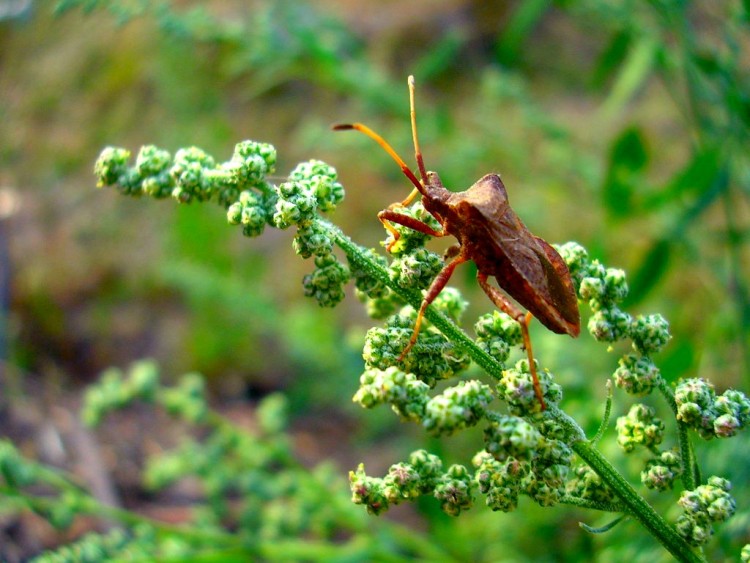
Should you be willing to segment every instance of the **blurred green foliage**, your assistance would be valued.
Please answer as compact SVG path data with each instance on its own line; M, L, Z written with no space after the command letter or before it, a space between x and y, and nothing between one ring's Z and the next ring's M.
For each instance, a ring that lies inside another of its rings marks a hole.
M171 372L199 370L222 392L233 395L246 383L254 393L284 388L298 413L347 402L355 389L364 319L357 305L330 311L299 304L303 268L296 260L272 260L286 253L292 239L274 234L249 247L233 230L218 228L200 209L158 209L91 193L91 164L104 144L182 146L187 140L219 155L241 137L271 140L288 159L277 167L283 176L297 161L316 156L336 165L344 184L369 188L351 196L336 218L352 237L375 247L382 234L374 213L407 193L399 170L364 139L336 136L327 129L332 121L367 121L407 155L411 146L404 77L411 72L418 77L420 135L428 167L438 170L446 185L462 190L487 171L501 171L515 209L533 231L551 242L578 239L605 261L631 271L630 309L659 310L670 320L675 338L662 356L665 377L702 376L723 387L750 383L749 202L748 134L750 122L748 59L750 7L739 0L700 3L681 0L575 0L483 3L469 1L396 3L267 1L190 3L69 0L36 3L19 18L0 21L0 190L17 205L1 221L3 241L10 248L13 293L7 324L9 362L33 372L88 379L104 367L150 354ZM464 529L471 541L460 542L474 557L492 559L501 547L481 549L507 533L502 549L522 554L547 533L567 547L575 518L531 512L528 527L503 526L496 514L487 516L485 544L475 540L485 516L449 523L426 508L425 513L437 533ZM614 362L591 353L583 338L559 368L572 411L579 405L595 430L599 414L586 409L590 396L603 397L603 383L580 374L610 373ZM727 464L746 483L745 463L731 462L740 450L717 450L710 461ZM542 356L560 349L559 337L539 331L533 338ZM626 547L633 560L657 560L633 536ZM601 542L574 530L584 560ZM361 435L379 435L384 428L364 428Z

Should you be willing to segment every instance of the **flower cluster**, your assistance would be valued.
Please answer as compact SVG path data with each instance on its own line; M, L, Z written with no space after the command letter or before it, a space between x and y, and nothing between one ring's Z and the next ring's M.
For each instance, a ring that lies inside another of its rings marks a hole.
M365 505L371 514L380 514L393 505L415 499L423 495L432 495L440 501L441 507L446 513L456 516L463 510L470 508L473 502L473 492L474 486L471 473L462 465L452 465L445 471L441 459L423 450L417 450L410 455L409 461L392 465L387 475L381 478L367 476L362 463L355 471L350 472L350 484L353 502Z
M204 420L207 413L207 405L205 395L205 380L195 372L184 375L177 386L167 390L157 396L159 380L158 370L153 361L142 360L133 364L127 373L117 368L111 368L103 372L97 385L89 387L85 393L82 418L89 426L97 426L108 412L123 408L135 401L151 402L160 401L169 414L194 423L199 423Z
M743 393L737 390L731 389L726 390L722 395L717 395L712 384L705 380L697 378L682 380L677 385L675 391L675 399L677 406L677 418L699 433L704 439L719 438L725 438L733 436L740 430L746 427L750 421L750 399Z
M123 194L136 196L145 195L159 199L171 196L181 203L199 202L212 200L227 208L237 201L241 192L248 190L256 190L265 197L270 197L273 188L265 181L266 175L275 172L276 152L272 145L245 140L236 145L232 156L227 162L217 163L213 157L196 147L180 148L173 157L169 152L152 145L143 146L137 155L135 165L129 166L130 152L122 148L108 147L103 150L95 164L94 170L98 180L98 187L113 186Z
M287 181L275 186L265 179L276 170L276 149L270 144L247 140L237 144L230 160L220 163L197 147L178 149L173 158L168 151L150 145L140 148L134 167L129 166L130 152L122 148L108 147L102 151L95 165L98 186L113 186L126 195L148 195L155 198L172 197L181 203L213 201L225 207L229 224L242 226L243 234L249 237L260 236L267 225L283 229L296 225L297 233L293 242L295 251L305 258L316 256L316 270L302 280L306 295L316 298L321 306L333 306L344 298L343 287L350 277L348 266L338 261L333 252L333 242L328 232L316 222L317 213L332 211L344 196L343 186L338 182L335 168L316 159L301 163L290 173Z
M641 404L633 404L626 416L619 417L616 424L617 434L617 443L627 452L632 452L638 445L653 451L660 445L663 439L665 428L664 422L655 415L656 411L651 407Z
M708 479L707 484L698 486L695 490L683 492L678 501L684 512L679 518L676 525L677 530L691 545L698 546L705 544L713 534L712 524L726 521L734 514L736 507L735 499L728 493L731 489L731 483L723 478L713 476Z
M582 464L575 467L573 471L573 478L566 483L566 493L570 496L597 503L612 503L615 499L615 495L611 488L607 486L599 474L596 473L591 467Z
M398 364L404 371L412 373L431 388L439 381L453 377L468 367L468 360L465 355L457 352L454 345L435 329L423 327L415 344L405 357L399 362L403 350L407 347L414 330L414 321L416 313L411 307L405 307L401 314L391 316L383 327L372 327L366 334L363 355L367 368L385 369ZM449 310L455 305L455 301L448 299L437 300L432 304L440 310Z
M333 307L344 298L344 287L350 278L349 266L340 261L333 252L333 241L329 233L316 220L318 213L322 211L332 211L344 196L343 186L337 181L337 174L334 168L321 161L312 160L300 164L290 173L288 181L278 185L276 191L277 197L272 221L277 228L284 229L296 224L297 230L293 243L294 250L305 259L315 255L315 270L303 278L304 295L314 297L320 306Z
M490 388L476 380L461 381L454 386L449 387L441 393L434 396L426 403L422 423L427 430L437 434L451 434L458 430L473 426L483 419L487 412L487 408L494 398Z
M678 453L673 450L666 450L661 452L655 457L648 460L643 471L641 471L641 481L646 487L660 491L671 489L674 483L682 474L682 461Z
M417 379L414 374L406 373L394 365L384 370L369 368L362 375L360 379L360 386L352 400L365 408L371 408L384 403L390 404L395 413L407 420L421 421L428 398L427 392L430 388L427 384Z
M477 336L476 341L480 347L498 361L502 366L506 363L510 355L511 347L520 345L522 340L521 326L518 322L505 313L498 311L494 311L480 317L474 325L474 329Z
M506 401L511 413L520 416L540 412L541 407L535 393L528 359L524 358L516 362L515 366L504 370L496 389L499 396ZM536 372L547 404L556 405L562 400L562 390L561 386L553 382L553 376L547 369Z
M649 394L661 380L660 371L651 358L652 354L659 352L671 338L667 321L659 314L634 317L619 308L619 304L627 296L628 288L624 272L618 269L606 268L596 260L589 260L586 251L576 243L568 243L557 248L571 273L580 298L588 303L593 313L588 322L588 330L597 341L614 342L627 338L631 339L634 353L629 353L620 358L614 377L615 384L620 388L637 396Z

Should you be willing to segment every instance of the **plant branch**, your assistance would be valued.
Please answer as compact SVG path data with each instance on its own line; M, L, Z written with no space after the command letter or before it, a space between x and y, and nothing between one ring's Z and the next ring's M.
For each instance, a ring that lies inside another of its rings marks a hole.
M686 542L630 485L615 469L586 439L584 432L574 420L554 405L549 405L548 414L566 430L568 444L603 480L612 489L627 511L636 519L671 553L680 561L697 562L703 560ZM386 270L369 258L365 252L339 229L327 221L316 218L320 227L326 229L339 247L344 251L353 265L363 270L390 288L406 301L415 307L419 307L423 298L420 291L402 289L390 279ZM500 379L503 367L480 347L453 322L433 308L429 306L424 316L442 332L445 337L465 351L472 359L492 377Z

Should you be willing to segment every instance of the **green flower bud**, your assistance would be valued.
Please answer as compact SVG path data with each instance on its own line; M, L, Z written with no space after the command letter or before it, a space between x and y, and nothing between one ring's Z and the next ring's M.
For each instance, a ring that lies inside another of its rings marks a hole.
M566 489L569 495L596 502L607 503L614 501L615 496L611 489L604 483L599 475L587 465L579 465L574 470L575 478L567 482Z
M588 330L597 341L614 342L624 338L628 333L632 318L628 313L622 311L616 307L597 310L597 307L592 307L595 311L588 321Z
M585 248L575 242L569 242L562 245L552 245L558 252L567 266L573 280L574 286L578 287L583 279L584 274L589 267L588 253Z
M413 333L414 320L409 316L395 315L389 318L384 328L375 327L369 330L366 335L363 356L368 367L383 369L397 364L405 371L413 374L432 388L441 380L452 377L468 366L468 358L464 355L456 355L452 344L441 333L423 326L416 343L402 361L398 361Z
M206 183L207 191L215 197L219 204L226 208L238 200L241 192L238 181L237 170L234 169L234 165L231 163L222 163L219 167L211 169L204 169L204 180Z
M714 424L717 414L713 407L716 397L713 386L710 382L696 378L680 381L675 388L675 399L677 406L677 418L695 430L705 439L710 439L716 436Z
M474 457L472 462L477 468L474 475L475 480L481 493L486 495L486 505L494 511L510 512L516 509L523 477L528 474L528 465L511 458L501 462L496 460L486 452L481 452Z
M655 416L656 411L652 408L642 404L634 404L627 415L618 418L616 426L618 435L617 442L626 452L631 452L639 445L653 450L662 442L665 429L664 422Z
M474 380L460 382L455 386L447 388L444 392L431 398L425 406L423 425L427 430L436 434L451 434L455 431L475 425L484 417L489 404L494 398L489 386Z
M559 503L563 492L561 488L554 487L543 481L533 477L528 480L525 489L527 494L538 504L543 507L553 506Z
M604 298L605 292L605 284L604 280L598 277L589 277L591 276L582 278L579 288L579 294L582 300L588 301L592 301L596 304L601 302ZM591 307L598 309L598 305Z
M384 319L394 314L396 310L403 306L403 301L394 293L389 290L382 297L368 298L363 293L357 292L358 296L361 300L364 295L366 305L366 313L370 318L378 320Z
M607 302L618 303L624 300L628 293L628 286L626 280L625 273L623 270L614 268L608 268L605 272L604 278L605 298Z
M332 253L315 257L316 269L310 274L306 275L303 279L304 292L306 296L315 298L321 307L332 307L338 304L345 296L343 287L349 281L349 271L347 266L338 261Z
M728 492L731 488L729 481L719 477L711 476L706 485L701 485L692 491L683 491L678 501L684 512L677 523L678 532L692 545L700 545L708 540L713 533L711 524L727 521L736 511L736 502Z
M129 394L133 396L149 402L155 399L157 390L159 383L159 371L155 362L147 360L143 360L135 363L131 367L126 385L130 388Z
M344 198L344 191L343 187L337 180L337 172L333 167L319 160L311 160L308 162L299 164L292 172L289 177L292 180L305 183L308 189L316 198L317 207L324 212L332 211Z
M196 373L189 373L182 376L178 386L164 391L162 401L165 409L170 415L178 417L195 424L199 424L203 422L208 414L208 407L205 397L205 381L201 375Z
M682 472L681 460L679 454L673 450L668 450L660 453L658 456L647 461L645 468L641 473L641 480L646 487L660 491L672 489L675 480L681 476Z
M442 461L437 455L431 454L423 449L412 451L409 457L409 464L419 473L422 484L422 491L426 493L432 491L437 481L440 477L443 471L443 465Z
M572 455L572 451L567 445L560 441L556 440L542 439L536 450L534 457L531 461L532 473L536 478L539 483L543 483L553 489L558 492L546 491L543 493L548 496L548 500L559 497L562 493L564 484L571 466Z
M473 505L473 486L472 477L468 470L462 465L455 464L450 466L448 470L440 479L433 493L436 499L440 501L442 510L447 514L453 516L457 516L464 510L468 510Z
M618 367L613 374L615 385L629 393L638 396L643 396L652 392L654 388L658 383L661 377L658 367L647 357L640 357L633 354L627 354L618 361Z
M691 545L696 547L704 544L708 542L713 534L713 530L709 523L704 520L694 518L688 515L681 515L678 519L675 525L678 533Z
M249 140L245 140L235 145L233 155L231 161L240 165L239 177L245 182L255 185L266 174L274 174L277 156L276 150L273 145ZM258 163L259 157L263 164Z
M278 198L275 208L275 212L273 216L273 222L275 226L281 229L285 229L294 224L301 224L311 221L315 213L317 205L315 196L303 182L293 181L295 182L285 182L277 186L277 192Z
M169 197L173 192L175 187L172 177L166 172L157 175L144 178L141 184L141 189L144 194L157 199L163 199Z
M159 176L163 173L167 172L171 162L171 154L167 151L159 148L153 145L144 145L140 150L136 159L135 167L139 174L143 177Z
M519 416L525 416L540 412L541 406L535 394L532 377L529 368L528 359L522 359L517 362L514 368L503 370L502 375L497 387L497 391L500 397L508 403L511 414ZM557 404L562 398L562 391L560 386L552 382L552 375L546 370L536 370L546 403Z
M352 494L352 501L356 504L362 504L366 506L368 513L377 515L387 510L389 506L389 502L385 490L385 485L384 480L367 476L364 471L364 465L360 464L356 471L350 471L349 475L350 487Z
M333 242L325 230L316 223L312 223L308 225L300 225L293 241L293 247L296 253L304 258L308 258L313 255L317 256L330 255L333 249Z
M434 278L442 269L444 265L441 258L435 253L422 248L417 248L413 252L401 254L391 262L389 269L389 277L401 287L406 288L411 288L426 289L431 283Z
M722 395L715 398L713 402L713 411L718 415L714 422L714 431L716 436L721 438L733 436L738 431L746 427L750 421L750 401L746 395L738 390L728 389Z
M531 460L542 443L543 438L533 426L520 417L505 415L498 415L484 431L485 450L498 460L503 461L510 457L523 461Z
M649 463L644 471L641 472L641 481L647 488L654 489L661 491L667 490L672 488L674 482L678 475L672 468L656 463Z
M630 336L633 341L633 346L635 350L644 355L646 355L658 352L666 345L671 338L669 331L669 325L662 315L656 314L655 315L641 316L637 317L630 326Z
M169 172L176 185L172 193L173 198L182 203L189 203L194 200L201 201L207 201L212 195L209 184L205 177L204 169L213 169L215 165L214 158L195 146L178 150L174 157L174 162Z
M391 466L386 476L383 480L384 486L384 493L389 503L393 504L397 504L405 500L412 500L417 498L422 494L421 487L421 478L418 471L414 467L407 463L399 463Z
M352 400L365 408L372 408L377 405L384 403L390 404L395 412L405 419L417 421L422 419L428 396L429 387L424 383L420 381L412 374L408 374L402 371L394 365L384 370L367 369L360 378L360 387Z
M474 327L477 337L476 341L479 346L503 365L508 360L512 346L520 345L522 338L521 328L519 323L508 315L499 311L495 311L480 317Z
M447 316L455 322L459 322L468 305L468 301L464 300L459 290L452 287L445 287L432 303L432 306Z
M116 147L108 146L101 152L94 165L94 173L97 178L97 187L111 186L119 182L121 177L125 174L128 168L128 164L131 154L128 150Z

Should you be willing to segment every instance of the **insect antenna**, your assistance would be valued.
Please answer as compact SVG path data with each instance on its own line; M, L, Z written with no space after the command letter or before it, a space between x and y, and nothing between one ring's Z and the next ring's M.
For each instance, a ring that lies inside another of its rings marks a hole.
M408 83L410 99L410 115L413 141L418 169L424 185L428 184L426 168L424 164L423 156L419 144L416 123L415 96L415 81L413 75L408 76Z
M400 204L404 206L409 205L414 198L419 193L423 193L424 188L420 181L404 161L388 143L385 139L367 126L360 123L354 123L350 124L337 124L331 127L335 131L346 130L356 130L366 135L371 138L381 146L393 159L400 167L404 174L411 182L415 186L415 190Z

